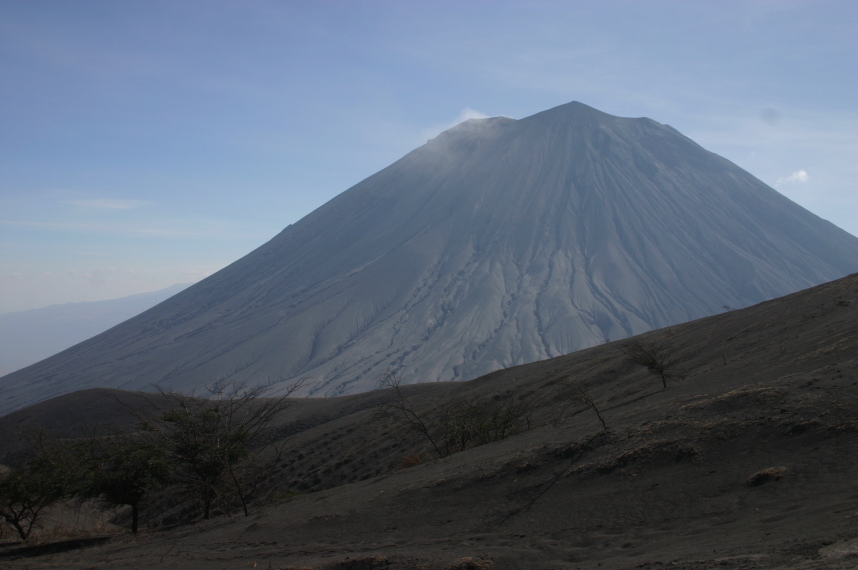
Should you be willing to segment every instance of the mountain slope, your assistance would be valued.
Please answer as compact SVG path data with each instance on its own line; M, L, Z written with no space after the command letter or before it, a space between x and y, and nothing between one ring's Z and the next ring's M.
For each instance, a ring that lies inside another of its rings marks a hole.
M371 389L385 370L397 370L409 383L470 378L492 370L566 353L602 342L777 297L858 270L858 239L807 212L730 162L707 151L669 127L648 119L615 118L579 103L571 103L519 120L500 118L468 121L446 132L322 206L244 258L157 307L99 337L2 380L6 410L72 390L96 386L138 389L157 383L187 391L219 379L256 382L286 382L308 377L311 394L330 395Z

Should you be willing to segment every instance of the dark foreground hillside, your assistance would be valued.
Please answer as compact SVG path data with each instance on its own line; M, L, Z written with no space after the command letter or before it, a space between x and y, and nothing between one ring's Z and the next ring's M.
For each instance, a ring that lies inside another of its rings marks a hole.
M340 398L296 401L284 415L278 432L290 437L290 458L272 483L292 498L254 510L249 517L225 516L194 524L147 530L136 537L116 530L105 540L75 543L63 552L5 544L0 549L0 564L16 568L391 568L675 568L684 569L725 568L842 569L858 567L858 339L858 275L748 308L641 335L637 341L669 343L680 375L669 379L666 390L657 376L630 361L615 342L539 363L504 370L470 382L408 386L407 397L428 420L449 407L454 398L524 397L531 404L529 431L434 461L427 444L376 412L390 390ZM23 424L51 422L53 430L73 425L83 417L117 415L115 400L104 392L90 391L58 398L0 418L3 434ZM608 424L605 431L592 410L567 396L566 379L578 379ZM152 525L160 519L149 511Z

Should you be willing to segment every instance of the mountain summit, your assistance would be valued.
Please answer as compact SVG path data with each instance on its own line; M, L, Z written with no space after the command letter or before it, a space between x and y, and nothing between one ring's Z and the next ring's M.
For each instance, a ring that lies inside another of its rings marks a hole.
M646 118L618 118L574 102L519 120L500 118L472 120L457 125L331 200L240 260L145 313L64 352L0 380L1 412L89 386L142 389L158 384L187 392L218 380L276 383L308 378L309 395L334 395L373 389L385 370L397 372L406 383L469 379L493 370L551 357L603 342L777 297L858 271L858 239L796 205L729 161L706 150L672 128Z

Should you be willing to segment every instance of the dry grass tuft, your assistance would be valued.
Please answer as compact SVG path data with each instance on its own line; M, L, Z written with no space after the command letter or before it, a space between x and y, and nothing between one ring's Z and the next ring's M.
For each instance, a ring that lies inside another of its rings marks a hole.
M707 410L717 412L730 412L746 408L761 407L765 408L782 402L788 392L784 389L767 386L745 386L718 396L682 406L682 411Z
M745 481L748 486L759 486L769 482L779 480L786 472L788 468L781 466L776 466L765 469L754 474Z
M425 459L422 454L411 454L403 457L397 468L398 470L406 469L420 465L424 463Z
M491 561L477 559L470 557L466 557L456 561L444 569L447 570L485 570L490 568L492 564Z
M388 558L380 556L370 556L365 558L347 559L333 567L337 569L348 570L372 570L385 568L389 568L390 562Z

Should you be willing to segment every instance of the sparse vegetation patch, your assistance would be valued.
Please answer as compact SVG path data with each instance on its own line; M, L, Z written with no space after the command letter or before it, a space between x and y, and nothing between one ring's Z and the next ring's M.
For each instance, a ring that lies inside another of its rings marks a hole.
M752 475L745 481L748 486L759 486L769 482L781 479L787 471L787 468L782 466L777 466L775 467L771 467L760 471Z
M15 530L22 541L27 541L35 530L41 526L43 512L52 505L67 496L71 481L70 471L59 448L40 439L36 454L22 464L0 475L0 519Z
M649 372L660 377L664 388L668 388L668 379L683 377L678 368L680 362L673 354L672 345L666 341L652 341L648 342L632 341L619 345L620 350L634 363L646 367Z
M509 394L485 398L458 398L446 403L442 406L426 410L417 408L414 402L405 394L399 376L387 373L379 385L392 391L391 397L379 406L380 417L391 419L404 426L410 431L417 434L429 444L435 455L439 458L474 447L501 440L530 429L530 401Z

